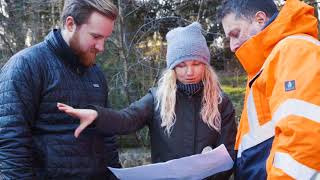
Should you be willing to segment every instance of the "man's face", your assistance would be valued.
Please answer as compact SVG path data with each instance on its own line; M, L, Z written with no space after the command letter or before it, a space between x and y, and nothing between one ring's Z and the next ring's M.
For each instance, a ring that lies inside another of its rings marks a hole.
M74 50L75 54L79 56L81 62L84 66L88 67L95 64L96 58L97 53L104 51L104 44L106 39L111 35L114 25L114 21L103 15L97 12L93 12L86 23L76 27L76 29L70 39L70 47Z
M236 17L235 13L231 13L227 15L222 19L222 24L227 38L229 38L230 42L230 48L232 52L236 52L239 47L245 42L253 36L260 32L262 29L262 24L258 22L253 18L251 20L244 18L240 17Z

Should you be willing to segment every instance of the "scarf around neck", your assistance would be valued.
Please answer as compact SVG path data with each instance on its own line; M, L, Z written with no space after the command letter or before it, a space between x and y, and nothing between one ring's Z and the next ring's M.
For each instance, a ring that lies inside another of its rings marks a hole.
M188 96L192 96L203 89L204 86L202 81L198 83L192 84L184 84L178 81L177 82L177 90L183 93Z

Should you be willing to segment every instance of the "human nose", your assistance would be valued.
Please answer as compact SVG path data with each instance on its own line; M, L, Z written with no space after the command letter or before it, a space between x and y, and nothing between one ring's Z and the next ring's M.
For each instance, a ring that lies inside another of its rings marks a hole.
M238 43L234 40L232 39L230 39L230 48L232 52L236 52L236 51L239 47Z
M191 67L187 67L186 74L189 76L193 75L194 71L193 67L189 66Z
M103 40L99 40L99 42L98 40L95 46L95 47L99 52L103 52L104 50L104 45L105 41Z

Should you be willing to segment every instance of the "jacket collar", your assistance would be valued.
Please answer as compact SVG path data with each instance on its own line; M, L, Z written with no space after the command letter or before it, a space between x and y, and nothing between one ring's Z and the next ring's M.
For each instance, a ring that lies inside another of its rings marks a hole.
M307 34L317 38L318 31L317 26L317 20L314 16L314 11L312 7L298 0L288 0L274 21L270 23L267 27L244 43L236 52L236 55L242 65L248 74L249 78L257 74L262 67L266 59L269 55L276 44L281 40L288 36L295 34Z
M264 29L268 26L275 20L279 13L277 12L273 14L273 15L265 25L262 29Z
M80 59L67 44L63 38L61 34L61 30L59 29L54 29L46 36L45 41L52 50L56 53L58 57L74 71L78 74L84 74L87 68L80 63Z

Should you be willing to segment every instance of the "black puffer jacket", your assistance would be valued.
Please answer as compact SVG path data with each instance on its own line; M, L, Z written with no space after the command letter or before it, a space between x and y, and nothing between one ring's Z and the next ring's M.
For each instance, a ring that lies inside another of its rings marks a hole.
M0 82L0 179L78 179L107 179L106 166L119 167L117 147L114 136L107 137L96 132L95 127L88 128L77 140L73 135L75 128L79 125L79 121L58 110L56 106L58 101L78 107L82 107L89 103L105 107L107 103L107 85L103 74L97 66L86 68L80 65L78 59L64 41L59 30L54 30L46 37L45 41L22 51L11 58L1 71Z
M161 162L201 153L206 146L211 146L213 149L223 143L226 147L230 155L234 160L235 157L234 146L237 129L236 130L235 112L232 104L228 97L224 95L222 103L218 105L221 116L222 126L221 134L212 128L209 128L207 124L202 121L200 114L201 103L203 91L201 91L192 96L188 96L181 92L177 91L176 110L176 122L169 138L165 133L164 129L161 125L161 119L159 110L156 109L156 88L152 88L148 94L125 109L120 111L93 106L91 107L97 110L99 115L95 122L97 127L101 132L109 134L125 134L136 131L146 125L149 126L151 141L152 162L154 163ZM218 174L211 179L228 179L233 170Z

